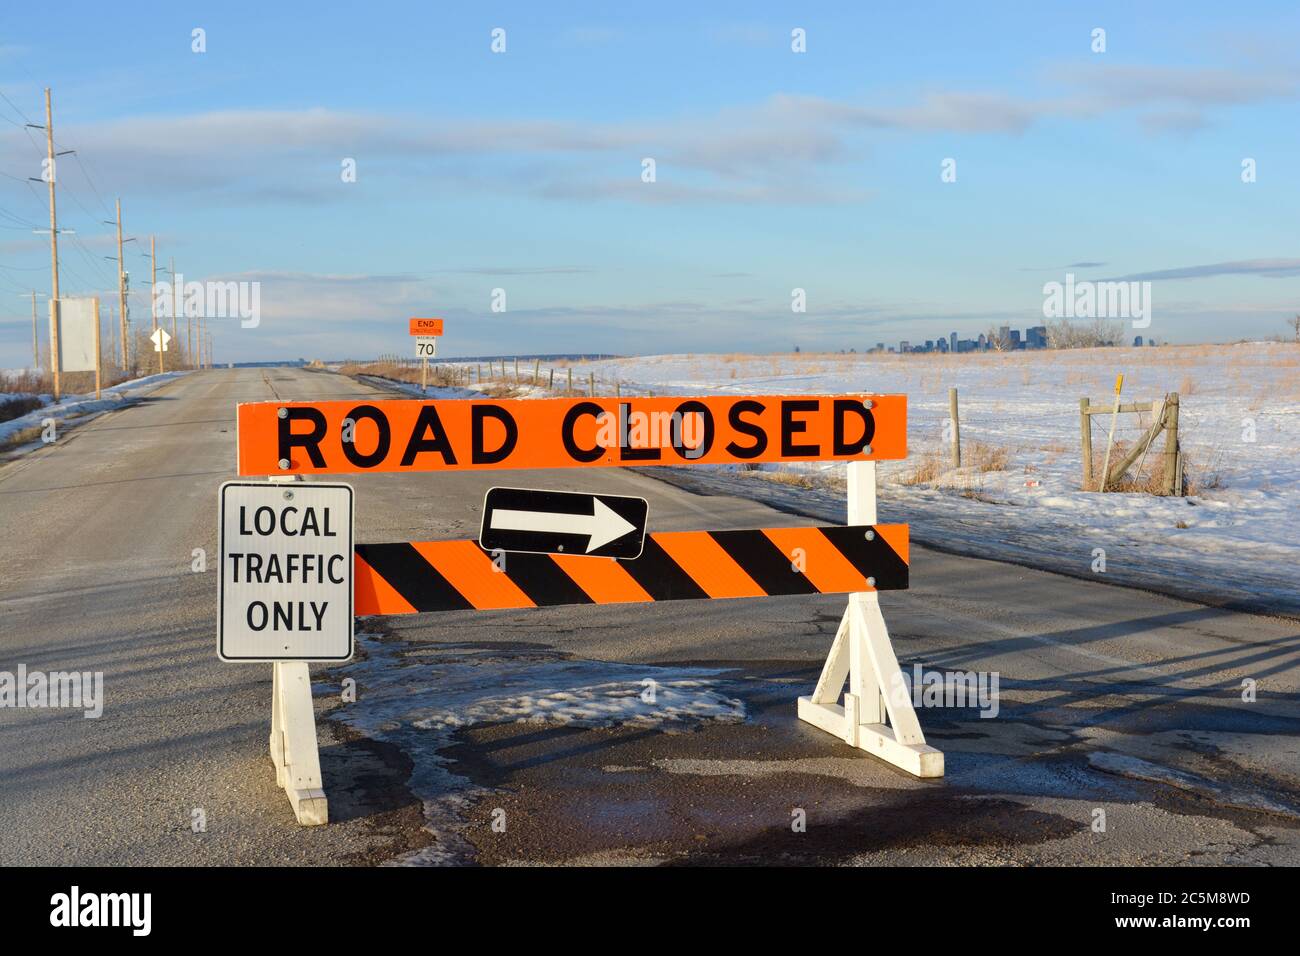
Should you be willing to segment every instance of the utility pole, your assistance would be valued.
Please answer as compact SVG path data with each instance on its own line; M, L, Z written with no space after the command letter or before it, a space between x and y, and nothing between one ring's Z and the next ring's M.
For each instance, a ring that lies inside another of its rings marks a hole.
M156 245L155 238L152 234L150 238L151 250L151 291L156 288ZM151 312L153 314L152 327L155 334L161 326L156 310L151 303ZM164 352L158 346L159 373L165 371L164 360Z
M46 175L49 199L52 274L51 279L51 299L55 320L51 326L51 346L53 395L56 402L60 399L58 323L59 295L59 278L55 184L56 176L55 155L52 128L51 88L45 88L45 98L47 145L47 166Z
M121 364L124 371L128 368L128 356L127 352L128 344L127 317L125 279L125 270L123 252L122 219L120 201L120 196L116 201L117 259L118 265L119 307L119 315L121 338Z
M155 237L151 235L150 240L151 278L150 294L151 298L151 306L150 310L152 319L151 330L156 331L159 324L156 303L156 274L157 270L156 257L156 248Z
M51 351L53 395L56 401L61 397L59 361L59 329L58 316L59 278L57 238L58 234L55 193L56 171L56 155L65 155L75 151L69 150L56 154L53 142L51 92L50 88L45 88L46 124L42 127L36 124L26 124L30 128L45 129L47 136L47 151L46 168L42 177L48 186L50 210L51 261L52 314L55 320L51 324Z
M181 353L186 364L194 365L194 347L191 317L187 312L187 333L183 352ZM173 310L174 328L174 336L176 333L177 312L179 312L181 299L179 286L174 267L174 256L169 261L169 268L173 284L174 306Z
M173 310L173 328L172 333L173 339L176 344L178 352L183 360L184 355L181 351L178 335L178 319L175 307ZM174 257L169 260L170 265L172 282L174 287L176 281L176 277L174 269ZM188 339L186 343L186 348L188 348ZM173 302L177 301L174 295ZM181 359L178 359L178 366Z
M34 289L31 294L32 308L33 359L33 370L39 370L40 365L39 354L38 336L37 313L36 298L37 294Z

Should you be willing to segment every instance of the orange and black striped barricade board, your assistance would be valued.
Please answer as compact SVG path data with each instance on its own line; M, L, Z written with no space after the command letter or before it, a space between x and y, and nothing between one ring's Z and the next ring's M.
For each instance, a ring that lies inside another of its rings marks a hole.
M772 528L755 530L666 532L647 535L641 556L628 561L587 555L489 552L472 540L355 545L355 614L363 615L575 605L903 590L908 587L908 525L859 526Z
M736 396L632 398L571 398L516 400L405 400L247 403L238 405L238 472L240 476L607 466L630 466L776 462L865 461L906 458L906 396L861 394L842 396Z

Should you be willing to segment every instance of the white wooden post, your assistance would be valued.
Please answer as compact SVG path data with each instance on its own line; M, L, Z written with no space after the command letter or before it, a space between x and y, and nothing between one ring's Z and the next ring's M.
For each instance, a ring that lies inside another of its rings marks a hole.
M297 820L300 824L310 826L328 824L328 801L323 789L308 662L302 661L273 661L272 717L269 741L270 754L276 773L276 783L285 789ZM271 476L270 482L290 482L303 480L301 476Z
M877 591L849 594L849 602L813 694L798 699L798 717L845 740L849 745L866 751L918 777L941 777L944 772L943 752L927 745L903 678L879 606ZM848 463L848 521L850 525L876 525L876 466L874 461L857 461ZM837 702L847 680L843 706Z
M304 825L322 825L328 823L328 804L322 783L308 663L300 661L273 662L273 691L270 748L277 784L285 789L298 822Z

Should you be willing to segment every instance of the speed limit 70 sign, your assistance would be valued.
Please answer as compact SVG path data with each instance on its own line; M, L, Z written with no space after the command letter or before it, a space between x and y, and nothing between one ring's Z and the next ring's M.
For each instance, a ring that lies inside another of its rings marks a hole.
M436 349L437 339L433 337L418 337L415 339L416 347L416 357L431 358L436 356Z

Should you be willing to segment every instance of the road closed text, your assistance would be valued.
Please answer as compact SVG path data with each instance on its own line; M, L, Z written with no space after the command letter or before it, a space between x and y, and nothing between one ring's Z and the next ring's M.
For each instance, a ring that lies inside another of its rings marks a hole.
M239 475L253 475L774 462L899 459L906 456L906 399L900 395L661 398L605 398L522 400L457 400L240 404L238 412Z

